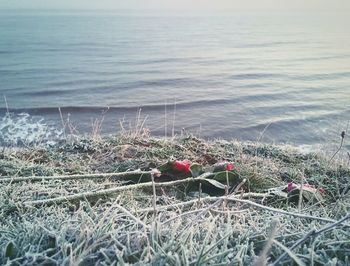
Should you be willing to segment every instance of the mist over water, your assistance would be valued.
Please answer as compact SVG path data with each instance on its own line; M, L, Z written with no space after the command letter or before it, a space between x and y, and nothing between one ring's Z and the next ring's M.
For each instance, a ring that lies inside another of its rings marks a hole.
M169 135L174 125L176 134L183 130L197 133L204 137L237 138L241 140L255 140L264 132L263 140L269 142L301 144L318 144L338 136L341 130L345 129L350 117L350 19L342 18L276 14L272 16L247 13L239 13L221 16L162 15L103 12L8 12L0 11L0 95L6 95L11 113L29 113L33 118L42 117L49 124L61 129L60 106L64 117L70 119L81 133L90 132L94 119L104 116L103 133L114 133L119 131L119 120L134 122L138 109L142 107L142 116L148 116L146 125L154 135L165 135L165 124ZM0 98L0 115L4 117L6 110L5 101Z

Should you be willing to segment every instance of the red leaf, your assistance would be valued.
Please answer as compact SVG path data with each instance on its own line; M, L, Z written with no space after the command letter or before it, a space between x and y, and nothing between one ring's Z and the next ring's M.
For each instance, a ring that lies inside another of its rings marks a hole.
M307 184L307 183L302 185L303 189L311 191L315 190L314 191L316 192L317 191L321 193L325 193L325 190L322 188L317 188L313 185ZM296 183L289 182L287 187L287 191L288 193L297 188L300 188L300 185L294 184Z
M235 169L235 165L232 163L227 163L226 168L225 170L228 171L233 171Z
M182 172L188 173L190 172L190 168L191 164L189 161L185 160L181 161L175 161L173 165L174 170Z
M297 185L291 182L288 183L287 191L288 193L295 189L296 187L297 189Z

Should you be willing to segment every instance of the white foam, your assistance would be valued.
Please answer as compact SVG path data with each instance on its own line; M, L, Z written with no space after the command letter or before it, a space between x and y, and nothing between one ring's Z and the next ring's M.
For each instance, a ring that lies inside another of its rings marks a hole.
M34 117L26 113L15 114L11 113L6 113L0 120L0 144L6 146L29 145L51 145L55 143L58 139L62 138L63 132L53 126L46 123L43 118L38 117Z

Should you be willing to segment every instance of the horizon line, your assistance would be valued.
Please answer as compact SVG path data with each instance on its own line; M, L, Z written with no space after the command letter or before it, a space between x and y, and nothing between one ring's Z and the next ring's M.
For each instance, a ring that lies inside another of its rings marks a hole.
M168 12L175 11L198 12L223 12L228 13L226 12L241 11L260 11L262 12L267 11L290 12L297 12L295 11L304 12L310 12L308 11L317 12L326 12L324 13L333 12L340 12L344 13L346 12L350 12L350 8L348 9L315 9L309 8L305 9L297 8L292 9L276 8L241 8L223 9L219 8L213 9L200 9L178 8L162 8L158 9L152 8L112 8L104 7L106 8L96 7L97 8L89 7L82 8L72 7L58 7L60 8L54 7L50 8L46 7L40 8L42 7L4 7L4 8L0 6L0 11L104 11L108 12L123 11L133 11L137 12L144 11L142 12L149 11L154 11L156 12L161 11Z

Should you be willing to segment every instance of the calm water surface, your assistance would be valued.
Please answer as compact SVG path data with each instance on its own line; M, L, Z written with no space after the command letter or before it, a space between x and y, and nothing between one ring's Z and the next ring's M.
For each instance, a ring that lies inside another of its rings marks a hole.
M117 12L13 12L0 11L0 95L5 95L11 111L15 113L26 112L33 116L43 117L46 122L60 127L59 106L66 120L68 113L80 132L90 132L92 120L104 116L103 133L114 133L120 129L119 120L134 122L138 108L142 108L141 117L147 116L146 125L155 135L171 134L173 126L177 134L183 129L208 137L237 138L243 140L256 140L263 131L263 140L299 144L316 144L337 136L345 128L350 118L350 16L327 16L321 17L301 15L260 15L244 13L205 16L137 14ZM0 117L7 109L2 96L0 102Z

